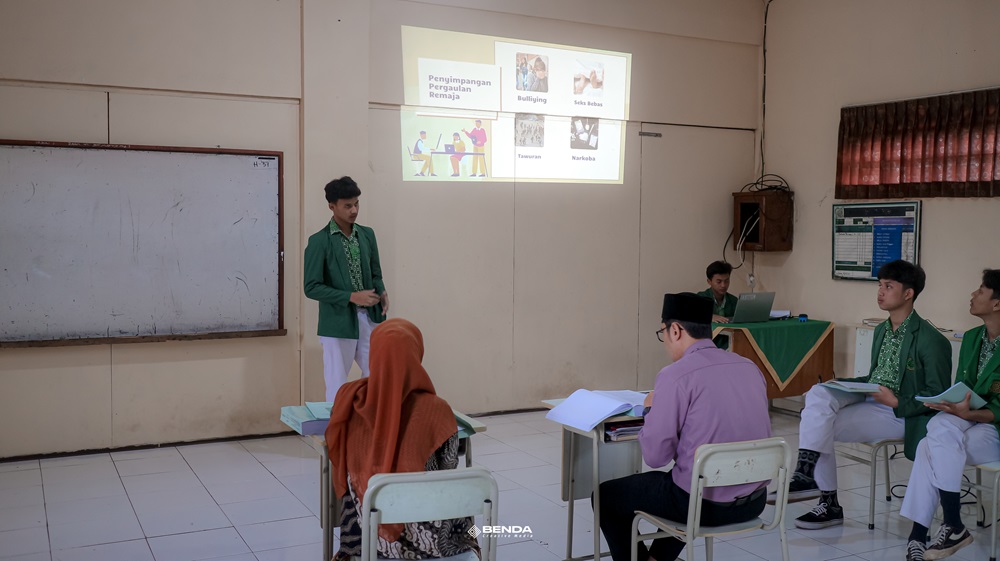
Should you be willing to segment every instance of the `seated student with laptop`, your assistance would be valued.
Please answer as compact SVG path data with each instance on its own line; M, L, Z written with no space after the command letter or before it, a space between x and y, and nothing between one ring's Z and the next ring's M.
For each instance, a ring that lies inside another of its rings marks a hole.
M872 346L872 363L869 375L848 380L880 385L878 393L850 393L815 384L805 395L805 407L801 413L798 461L789 486L789 503L819 497L819 503L809 512L795 520L795 526L802 529L817 529L843 524L843 510L837 498L837 470L833 442L865 442L894 438L904 438L904 452L907 458L914 460L917 445L925 434L927 423L933 411L914 398L918 395L931 396L938 395L950 386L951 348L946 338L913 310L914 302L925 286L925 272L918 266L898 259L882 266L878 271L879 286L877 296L878 307L889 313L889 318L875 329Z
M728 294L732 269L732 265L724 261L714 261L706 269L707 282L710 288L696 294L713 300L713 312L712 323L728 323L735 312L737 301L735 296Z

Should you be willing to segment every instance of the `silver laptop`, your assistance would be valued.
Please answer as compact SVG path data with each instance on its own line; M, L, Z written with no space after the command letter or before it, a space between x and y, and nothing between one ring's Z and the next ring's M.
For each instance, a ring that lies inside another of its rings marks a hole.
M740 295L733 317L731 323L744 323L765 322L769 320L775 294L774 292L761 292L759 293L744 293Z

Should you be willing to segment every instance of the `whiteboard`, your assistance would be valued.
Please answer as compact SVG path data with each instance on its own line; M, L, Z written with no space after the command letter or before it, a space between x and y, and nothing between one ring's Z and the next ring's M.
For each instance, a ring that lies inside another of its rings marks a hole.
M921 201L900 202L849 203L833 205L833 234L832 275L834 279L865 280L877 281L877 272L881 266L893 260L902 259L915 264L919 264L921 208Z
M281 333L281 233L280 228L281 152L211 152L169 148L87 145L8 143L0 146L0 344L24 342L102 342L125 339L141 340Z

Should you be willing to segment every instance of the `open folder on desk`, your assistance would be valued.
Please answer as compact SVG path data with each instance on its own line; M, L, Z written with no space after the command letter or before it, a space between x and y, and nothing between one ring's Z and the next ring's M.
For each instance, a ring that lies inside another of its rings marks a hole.
M643 404L646 394L629 390L607 391L593 391L582 389L576 391L548 413L545 418L584 431L591 431L598 424L609 417L622 414L640 417L644 409Z

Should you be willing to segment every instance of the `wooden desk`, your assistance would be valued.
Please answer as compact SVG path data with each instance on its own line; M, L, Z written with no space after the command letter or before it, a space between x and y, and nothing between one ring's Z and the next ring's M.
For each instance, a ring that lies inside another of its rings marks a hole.
M323 560L330 560L334 554L334 533L339 517L339 498L334 496L328 450L324 436L318 435L309 436L307 441L320 455L320 523L323 530ZM465 453L466 467L472 467L472 443L471 438L474 434L486 431L486 425L458 411L453 409L457 423L461 427L458 433L459 440L465 443Z
M777 363L776 353L785 350L778 347L771 347L764 351L754 335L761 336L762 330L794 332L799 327L805 325L795 320L784 320L779 322L770 322L762 324L755 330L755 324L713 324L713 337L721 335L729 339L728 350L753 361L763 373L767 387L767 398L772 399L802 395L816 383L829 380L834 378L833 356L834 344L834 324L827 322L819 322L811 321L806 324L825 324L825 328L821 325L814 325L814 330L822 333L811 344L798 362L789 367L780 367L767 357L770 352Z
M562 448L561 499L568 502L567 517L567 547L565 561L579 561L592 558L596 561L610 553L601 553L600 540L600 497L599 486L601 482L637 474L642 471L642 455L638 440L604 442L605 425L609 423L638 420L635 416L614 416L606 419L589 431L584 431L562 424ZM572 557L573 538L573 523L575 500L591 497L593 492L594 527L593 532L594 543L592 556ZM563 399L543 400L545 407L552 408L561 403Z

